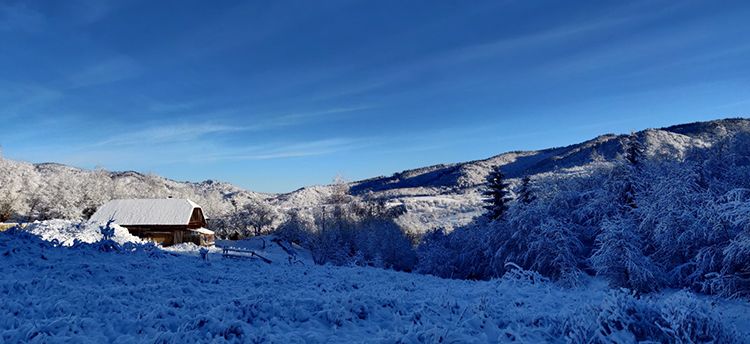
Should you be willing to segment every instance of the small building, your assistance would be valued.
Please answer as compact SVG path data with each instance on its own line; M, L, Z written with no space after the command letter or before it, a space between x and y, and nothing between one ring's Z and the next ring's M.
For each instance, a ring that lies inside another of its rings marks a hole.
M148 240L167 246L182 243L191 242L199 245L208 246L213 244L215 239L214 232L206 229L207 223L201 207L188 199L173 199L120 199L110 201L101 206L91 218L92 221L103 223L113 219L115 223L128 229L130 233L143 239Z

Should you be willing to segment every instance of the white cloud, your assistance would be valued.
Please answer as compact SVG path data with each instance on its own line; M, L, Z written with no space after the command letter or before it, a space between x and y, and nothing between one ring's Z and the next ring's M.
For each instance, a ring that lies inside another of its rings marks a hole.
M136 131L126 132L116 135L98 142L93 146L124 146L169 143L191 141L207 135L248 130L248 127L242 127L218 124L189 124L171 125L155 126Z
M218 154L211 154L199 157L203 161L247 160L262 160L277 159L323 155L362 148L368 145L365 141L357 139L345 138L334 138L329 139L301 142L268 144L260 146L248 147L237 149L228 148L223 150L225 152Z
M128 146L159 145L184 142L192 142L200 140L211 141L211 136L243 132L254 132L300 125L321 120L330 120L331 116L354 112L371 108L366 106L335 108L309 112L289 113L283 115L267 116L268 120L262 120L250 125L223 123L189 122L174 124L162 124L124 132L120 132L87 147L115 146ZM204 115L199 118L208 118L215 117ZM317 143L322 144L323 140ZM308 145L306 148L312 147Z

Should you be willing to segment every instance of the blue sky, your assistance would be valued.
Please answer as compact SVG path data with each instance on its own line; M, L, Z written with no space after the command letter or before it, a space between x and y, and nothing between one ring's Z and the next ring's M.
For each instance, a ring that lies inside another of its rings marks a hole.
M480 159L511 150L537 149L576 143L608 132L621 133L651 127L750 114L750 6L747 2L646 1L642 2L500 1L14 1L0 1L0 139L5 157L34 162L59 162L82 167L149 172L180 180L222 179L256 191L285 192L305 185L327 183L337 174L353 181L425 165Z

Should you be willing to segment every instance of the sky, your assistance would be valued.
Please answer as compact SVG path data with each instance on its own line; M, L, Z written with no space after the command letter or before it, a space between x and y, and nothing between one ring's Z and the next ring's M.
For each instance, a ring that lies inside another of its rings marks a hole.
M532 150L572 144L602 135L718 118L750 116L750 3L743 1L440 1L187 1L0 1L0 144L5 158L34 162L57 162L80 167L153 173L177 180L199 181L209 179L226 181L254 191L287 192L303 186L329 183L336 175L352 181L424 166L480 159L513 150Z

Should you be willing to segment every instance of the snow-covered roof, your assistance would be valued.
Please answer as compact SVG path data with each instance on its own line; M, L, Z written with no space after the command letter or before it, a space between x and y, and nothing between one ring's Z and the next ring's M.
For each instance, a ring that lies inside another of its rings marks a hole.
M185 225L189 223L192 213L195 208L201 208L197 204L187 199L120 199L110 201L101 206L90 220L103 223L107 221L112 217L118 225Z
M197 229L187 229L190 231L196 232L201 234L210 235L214 235L214 231L204 228L199 228Z

